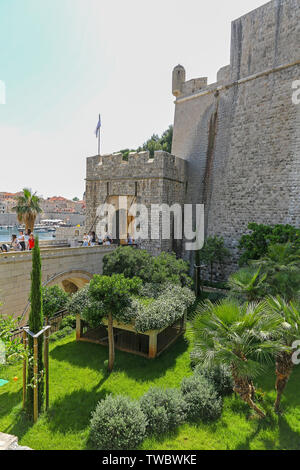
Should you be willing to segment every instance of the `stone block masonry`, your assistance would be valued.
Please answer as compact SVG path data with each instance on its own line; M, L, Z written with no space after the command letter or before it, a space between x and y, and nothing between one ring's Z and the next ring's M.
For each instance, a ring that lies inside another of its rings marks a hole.
M196 89L192 92L182 82L181 92L176 94L174 130L172 153L188 161L188 184L187 201L204 203L206 207L206 235L221 235L232 252L233 260L230 270L235 269L238 256L237 246L241 235L247 231L248 223L253 221L266 224L289 223L300 226L300 160L299 111L292 101L292 82L300 79L300 2L296 0L274 0L242 17L232 23L231 64L219 70L217 83Z
M87 159L87 225L92 224L95 219L96 208L109 197L121 195L135 197L137 201L146 204L205 204L205 236L216 235L223 236L233 258L228 273L237 267L239 238L246 232L249 222L272 224L285 223L300 226L300 114L299 107L292 102L292 83L300 78L300 0L274 0L232 22L230 64L218 70L216 83L208 84L206 78L202 77L186 81L186 71L180 64L173 71L172 90L176 96L172 156L162 152L156 153L154 160L150 160L148 153L130 154L128 162L123 161L122 155L98 156ZM175 242L154 239L144 246L155 254L162 250L174 251L194 263L194 252L183 252L184 245L176 246Z

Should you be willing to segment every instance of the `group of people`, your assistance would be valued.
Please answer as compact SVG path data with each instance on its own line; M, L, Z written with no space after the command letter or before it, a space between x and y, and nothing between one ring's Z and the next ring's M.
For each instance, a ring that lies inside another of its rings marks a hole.
M29 228L26 235L23 230L19 230L19 236L18 236L14 234L12 236L11 242L8 244L5 243L1 245L0 250L1 248L1 252L18 251L24 251L28 250L30 251L34 248L35 238L34 240L34 235Z
M83 247L99 245L106 246L110 246L113 242L113 240L111 236L107 234L106 235L102 237L101 235L97 236L95 232L93 231L88 234L84 232L83 239ZM125 240L125 243L129 245L133 245L134 241L131 235L127 233L127 240Z

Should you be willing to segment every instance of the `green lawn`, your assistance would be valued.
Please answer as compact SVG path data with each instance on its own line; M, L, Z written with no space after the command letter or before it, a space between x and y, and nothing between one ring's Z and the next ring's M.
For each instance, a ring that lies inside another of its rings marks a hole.
M152 385L178 387L183 377L190 374L189 359L190 347L187 340L181 339L158 359L152 361L117 351L116 356L116 370L109 376L104 373L103 362L107 357L106 347L85 343L76 343L74 334L51 345L50 358L50 408L48 414L44 414L35 425L28 423L21 410L21 396L22 370L21 366L11 367L7 372L7 376L10 380L9 384L0 388L0 431L17 435L21 444L37 449L82 449L91 448L89 441L89 418L98 401L110 393L123 393L137 399ZM265 376L260 384L267 392L264 398L264 406L269 415L266 421L260 421L253 417L246 406L238 399L233 396L226 399L222 417L217 423L192 425L188 424L182 426L173 434L156 439L148 438L141 447L148 450L161 449L184 449L188 450L207 449L300 449L300 395L299 390L300 366L295 368L295 372L289 384L283 401L284 415L278 418L272 411L272 406L275 396L273 375ZM17 376L18 382L11 380Z

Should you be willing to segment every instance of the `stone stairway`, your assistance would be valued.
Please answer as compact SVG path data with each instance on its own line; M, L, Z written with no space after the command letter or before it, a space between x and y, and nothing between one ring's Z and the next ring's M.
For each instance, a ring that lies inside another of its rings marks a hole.
M33 450L28 447L19 446L18 443L18 438L15 436L10 435L6 434L0 432L0 451L5 450Z

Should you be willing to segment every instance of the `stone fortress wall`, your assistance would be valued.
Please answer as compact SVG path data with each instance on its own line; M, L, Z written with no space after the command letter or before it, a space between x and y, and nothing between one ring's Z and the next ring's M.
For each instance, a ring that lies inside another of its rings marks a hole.
M292 82L300 79L300 0L274 0L236 20L232 23L231 44L231 63L218 72L218 82L210 85L202 78L185 82L185 72L182 66L175 67L173 74L173 92L176 97L172 153L188 161L188 178L187 201L206 205L206 235L222 235L235 256L239 237L247 231L248 223L254 221L267 224L288 223L299 225L300 221L300 160L299 107L292 103Z
M96 207L105 201L108 195L125 195L135 197L137 201L147 204L200 203L205 205L205 235L222 235L233 254L231 269L235 269L238 255L237 243L251 221L270 224L283 223L300 224L300 107L292 103L292 83L300 78L300 0L274 0L234 21L231 30L231 55L230 64L218 70L216 83L208 84L205 77L198 78L186 81L186 70L180 65L173 70L173 93L176 98L172 155L161 152L156 152L154 160L149 160L149 154L130 154L128 163L122 159L122 154L87 158L87 230L95 218ZM154 253L160 250L174 250L174 242L154 240L146 247ZM181 254L193 263L193 252L186 253ZM182 248L177 245L177 252Z

